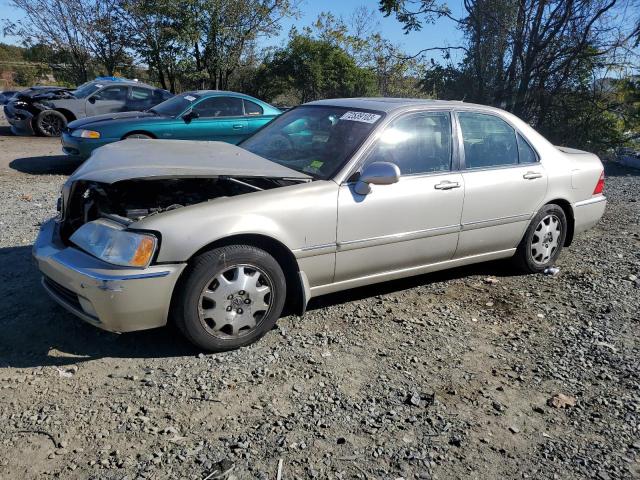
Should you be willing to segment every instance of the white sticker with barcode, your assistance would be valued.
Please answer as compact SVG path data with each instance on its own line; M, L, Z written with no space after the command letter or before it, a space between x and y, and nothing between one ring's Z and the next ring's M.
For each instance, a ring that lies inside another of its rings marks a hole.
M340 117L340 120L345 120L362 122L372 124L376 122L382 115L365 112L352 111L348 111Z

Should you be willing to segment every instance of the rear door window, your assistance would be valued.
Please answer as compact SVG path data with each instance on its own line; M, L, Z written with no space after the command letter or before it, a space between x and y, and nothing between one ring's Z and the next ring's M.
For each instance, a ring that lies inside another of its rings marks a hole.
M136 87L132 87L131 98L135 101L146 101L150 99L152 95L152 90L146 88Z
M468 169L517 165L519 160L518 145L515 130L505 121L494 115L471 112L459 112L458 115L464 143L465 165Z
M517 133L517 138L519 157L519 164L525 164L534 163L538 161L538 157L533 149L521 134Z
M263 113L263 109L261 106L254 102L245 99L244 101L243 99L244 104L245 114L251 116L255 116L262 115Z

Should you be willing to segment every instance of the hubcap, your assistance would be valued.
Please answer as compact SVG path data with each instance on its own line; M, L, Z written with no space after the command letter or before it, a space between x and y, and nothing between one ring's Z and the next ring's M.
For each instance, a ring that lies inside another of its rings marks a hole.
M220 338L236 338L246 335L255 329L260 322L268 313L271 307L273 284L266 272L253 265L244 264L230 267L217 274L209 280L202 291L199 299L198 308L200 321L203 326L210 334Z
M553 256L557 250L559 245L559 241L562 231L562 225L559 218L555 215L551 214L544 217L535 229L531 243L531 255L534 262L539 265L546 264Z

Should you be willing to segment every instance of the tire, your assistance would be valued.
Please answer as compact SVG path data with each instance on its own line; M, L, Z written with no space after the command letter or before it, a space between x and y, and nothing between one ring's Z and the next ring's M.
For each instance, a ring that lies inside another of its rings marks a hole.
M39 113L37 117L36 116L35 127L36 131L41 135L48 137L53 137L60 136L63 130L67 125L67 118L61 113L54 110L46 110Z
M153 137L149 135L140 133L134 133L127 135L123 138L126 139L153 139Z
M215 249L200 255L195 259L178 285L172 311L173 320L185 337L199 348L214 352L233 350L255 342L272 329L282 312L286 297L286 281L282 268L270 254L258 248L247 245L232 245Z
M553 265L559 256L565 241L568 228L566 216L563 209L555 204L547 204L540 209L529 225L517 249L514 259L517 266L524 271L530 273L541 273L548 267Z

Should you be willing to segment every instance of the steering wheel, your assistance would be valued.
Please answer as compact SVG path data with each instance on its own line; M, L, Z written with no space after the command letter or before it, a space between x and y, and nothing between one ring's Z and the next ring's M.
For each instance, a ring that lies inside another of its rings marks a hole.
M270 139L268 143L268 150L277 152L279 159L286 162L289 161L294 161L295 154L295 150L293 141L286 135L282 134L277 134Z

